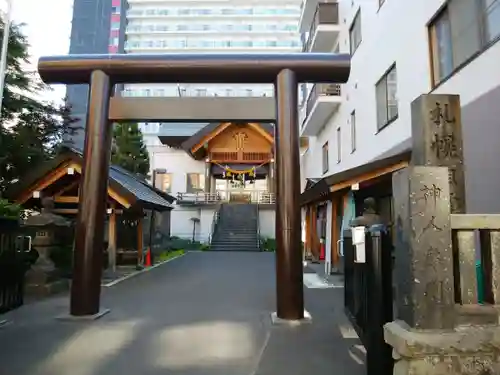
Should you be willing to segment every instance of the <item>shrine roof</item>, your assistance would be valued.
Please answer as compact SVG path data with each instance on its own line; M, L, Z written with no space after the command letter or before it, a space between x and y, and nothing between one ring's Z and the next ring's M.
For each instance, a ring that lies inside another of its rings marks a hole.
M138 203L145 208L153 208L161 210L171 209L175 198L164 192L149 185L146 180L116 165L111 165L109 172L109 185L134 203ZM76 148L66 148L59 156L52 160L45 163L37 168L30 174L23 178L8 191L7 195L10 199L23 203L27 194L34 190L51 174L62 167L69 161L73 162L81 166L83 159L83 152Z
M326 176L317 181L313 184L309 184L301 195L301 205L303 205L318 200L333 192L347 188L356 183L362 182L372 178L378 177L387 173L391 173L405 166L411 157L412 145L412 140L409 138L366 163L359 166Z

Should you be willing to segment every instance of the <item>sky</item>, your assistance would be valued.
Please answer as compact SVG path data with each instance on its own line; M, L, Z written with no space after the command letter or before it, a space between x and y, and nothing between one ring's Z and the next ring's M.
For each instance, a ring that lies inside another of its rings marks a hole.
M30 53L32 56L31 66L27 69L36 70L36 65L39 57L46 55L60 55L68 53L69 47L73 0L11 0L13 4L13 21L17 23L24 23L23 31L27 38L30 44ZM43 94L42 98L46 100L61 102L65 94L65 86L53 86L54 90ZM3 12L6 8L6 0L0 0L0 8Z

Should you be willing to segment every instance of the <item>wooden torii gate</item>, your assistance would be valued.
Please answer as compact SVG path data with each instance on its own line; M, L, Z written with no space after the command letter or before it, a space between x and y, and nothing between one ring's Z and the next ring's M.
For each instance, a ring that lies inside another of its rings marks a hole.
M112 136L112 128L108 112L113 85L124 83L186 83L275 84L276 118L275 146L276 150L276 239L277 317L286 320L299 320L304 318L303 275L301 244L300 171L298 110L298 83L346 83L350 73L350 55L314 53L296 53L292 54L169 54L147 55L134 54L96 55L70 55L39 58L38 71L43 81L48 84L90 84L85 136L84 157L79 209L76 228L73 282L71 292L70 315L76 317L100 316L100 287L102 272L102 247L104 235L106 193Z

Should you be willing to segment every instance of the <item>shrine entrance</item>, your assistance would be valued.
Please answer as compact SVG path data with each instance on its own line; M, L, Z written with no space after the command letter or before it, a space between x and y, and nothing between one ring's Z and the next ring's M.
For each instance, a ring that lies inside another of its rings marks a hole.
M312 83L346 83L350 73L350 55L323 53L295 53L291 54L176 54L78 55L43 57L39 60L38 71L43 81L48 84L90 84L85 137L84 157L74 252L74 267L70 306L70 315L78 317L99 317L104 313L100 308L100 284L102 269L102 245L104 238L104 219L112 137L112 120L109 108L114 84L167 83L274 84L276 106L275 143L276 239L277 245L276 256L277 312L272 316L285 320L304 320L303 271L301 240L300 174L298 107L298 84L303 82ZM150 112L161 113L162 102L151 102ZM232 121L225 114L221 112L219 121ZM169 114L167 110L162 117L160 121L168 120ZM116 111L121 102L113 100ZM130 119L139 120L131 112Z

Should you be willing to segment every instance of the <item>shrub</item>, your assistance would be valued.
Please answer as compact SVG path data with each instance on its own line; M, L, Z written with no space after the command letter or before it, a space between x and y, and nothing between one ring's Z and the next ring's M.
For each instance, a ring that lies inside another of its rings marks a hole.
M21 206L17 204L10 203L6 200L4 199L0 199L0 217L2 218L19 219L21 214Z
M262 251L269 252L275 252L276 250L276 240L273 238L267 238L263 237L260 239L261 249Z

